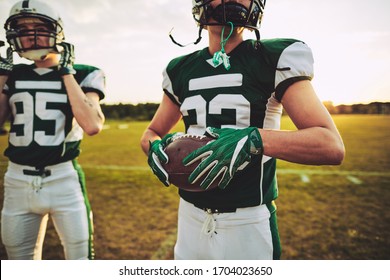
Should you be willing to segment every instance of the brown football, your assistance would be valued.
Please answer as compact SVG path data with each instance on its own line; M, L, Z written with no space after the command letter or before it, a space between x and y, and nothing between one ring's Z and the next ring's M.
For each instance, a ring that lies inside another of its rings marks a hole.
M191 184L187 181L189 176L199 163L199 161L193 163L193 164L186 166L183 165L182 160L189 154L193 151L205 145L214 139L206 136L200 135L185 134L178 137L166 147L164 151L167 153L169 160L167 164L163 164L164 169L166 170L169 175L169 181L174 185L180 188L188 191L197 192L205 191L200 186L201 181L202 183L202 178L193 184ZM210 190L217 187L217 182L213 182L213 184L206 190Z

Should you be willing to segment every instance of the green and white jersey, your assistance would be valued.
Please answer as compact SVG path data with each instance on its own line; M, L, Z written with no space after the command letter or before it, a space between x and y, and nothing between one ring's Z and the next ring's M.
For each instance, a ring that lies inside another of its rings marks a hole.
M282 112L281 101L286 90L293 83L300 80L311 80L313 76L313 59L311 50L307 45L300 41L292 39L261 40L261 48L255 40L244 41L229 54L231 67L228 71L222 65L214 66L207 48L172 60L163 73L163 87L165 94L180 107L187 133L196 134L203 134L206 127L210 126L220 128L243 128L251 126L269 129L279 129ZM263 158L253 157L250 164L243 170L237 173L225 190L217 189L205 192L190 192L179 190L180 196L187 201L202 207L247 207L267 203L277 198L278 194L276 175L276 159L265 156Z
M74 118L62 78L54 68L38 68L34 65L19 64L15 66L5 85L4 92L9 98L9 102L12 113L12 119L8 146L4 153L12 162L19 164L40 167L56 164L73 159L79 155L80 151L79 147L83 136L83 131ZM84 65L73 65L77 72L74 76L84 92L95 92L99 94L100 98L104 98L105 77L103 71L95 67Z

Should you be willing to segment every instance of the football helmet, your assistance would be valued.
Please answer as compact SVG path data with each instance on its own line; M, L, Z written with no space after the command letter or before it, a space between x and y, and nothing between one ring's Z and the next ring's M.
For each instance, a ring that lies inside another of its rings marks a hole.
M221 0L221 4L215 7L210 4L214 1L212 0L192 0L193 4L192 13L194 18L198 25L202 28L207 25L228 25L228 21L232 23L237 27L245 27L252 30L258 30L263 14L266 0L250 0L250 4L249 8L235 1ZM210 23L210 19L214 19L214 21Z
M64 40L63 24L61 19L57 12L55 11L48 5L39 1L33 0L24 0L16 3L11 9L9 17L6 21L4 26L7 40L13 51L15 51L22 57L32 60L40 60L45 58L48 53L58 53L57 45ZM46 28L29 29L21 28L22 24L31 23L41 24ZM49 42L44 44L39 43L38 37L47 38L45 39ZM31 41L28 46L24 46L23 41L27 40Z
M221 4L215 7L210 4L215 0L192 0L193 5L192 10L193 17L199 27L198 39L193 44L199 43L202 39L201 34L204 27L210 25L230 26L232 23L234 27L245 27L251 30L254 30L258 41L260 41L260 34L259 29L264 11L266 0L249 0L250 2L249 8L235 1L221 0ZM168 36L171 38L172 42L182 47L186 46L179 43L174 39L171 33L172 29ZM215 21L210 21L212 19Z

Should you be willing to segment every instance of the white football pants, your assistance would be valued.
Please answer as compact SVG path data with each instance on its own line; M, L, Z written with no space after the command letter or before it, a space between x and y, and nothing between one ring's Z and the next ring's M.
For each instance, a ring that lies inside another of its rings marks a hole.
M24 166L10 162L4 178L4 203L2 213L1 230L2 240L6 248L9 259L42 259L42 249L48 218L50 216L63 246L66 259L89 259L91 253L92 215L90 211L82 175L80 179L81 170L78 165L74 166L72 160L64 163L45 167L51 174L45 177L33 175L26 175L26 170L34 172L34 167Z
M174 251L174 256L176 260L214 259L217 260L245 260L254 259L273 260L273 247L270 220L270 212L266 205L244 208L238 208L236 212L232 213L210 214L202 210L180 198L178 222L178 236Z

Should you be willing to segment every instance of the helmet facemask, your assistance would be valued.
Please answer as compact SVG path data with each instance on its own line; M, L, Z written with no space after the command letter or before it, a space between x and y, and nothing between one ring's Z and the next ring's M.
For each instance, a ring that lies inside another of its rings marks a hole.
M243 5L233 1L226 2L226 0L221 0L221 4L215 7L210 4L215 0L192 0L193 5L192 10L193 17L199 27L198 39L193 43L196 44L202 40L201 34L204 27L212 25L233 27L244 27L255 31L258 42L260 39L260 34L259 29L265 6L266 0L250 0L249 8ZM174 43L182 47L187 46L176 42L170 32L169 36Z
M10 16L7 20L4 26L7 40L13 51L17 52L22 57L35 61L42 60L50 53L59 53L57 46L64 40L64 36L61 19L55 15L54 19L51 14L47 15L38 12L45 12L50 11L48 7L36 1L31 1L31 7L24 8L26 7L19 8L17 3L11 12ZM31 29L27 29L26 26L30 26L35 24L38 27Z
M245 27L253 30L259 28L266 0L251 0L249 8L237 2L226 2L226 0L222 0L218 6L214 7L211 4L213 0L193 0L194 5L193 8L193 16L196 22L202 27L208 25L219 25L228 26L230 21L232 23L237 27ZM213 18L215 22L211 21Z

